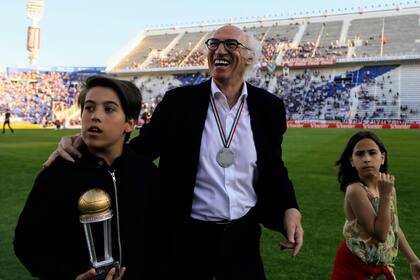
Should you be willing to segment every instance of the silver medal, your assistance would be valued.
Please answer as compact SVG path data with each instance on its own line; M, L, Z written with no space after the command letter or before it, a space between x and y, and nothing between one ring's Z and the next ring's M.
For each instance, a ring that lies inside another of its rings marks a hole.
M224 147L217 153L216 160L218 163L222 168L226 168L232 165L234 161L234 152L228 148Z

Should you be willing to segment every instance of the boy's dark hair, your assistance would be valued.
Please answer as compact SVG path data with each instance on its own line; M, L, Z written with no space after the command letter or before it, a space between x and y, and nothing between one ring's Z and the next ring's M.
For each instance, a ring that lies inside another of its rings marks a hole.
M132 119L137 123L141 108L142 96L140 91L131 81L120 80L108 77L102 76L90 76L82 85L82 89L78 97L78 105L81 109L81 113L83 113L83 109L87 93L92 88L98 86L112 89L117 95L120 102L127 121L130 119ZM127 133L125 138L126 142L129 139L130 133Z
M340 158L336 161L335 165L339 167L337 178L340 184L340 188L344 193L348 185L357 182L363 183L359 177L357 170L353 167L351 165L350 159L352 155L354 148L359 141L365 139L370 139L375 142L378 146L381 153L385 153L384 163L380 167L380 172L387 173L388 171L387 151L381 139L377 135L370 131L360 131L353 135L349 140Z

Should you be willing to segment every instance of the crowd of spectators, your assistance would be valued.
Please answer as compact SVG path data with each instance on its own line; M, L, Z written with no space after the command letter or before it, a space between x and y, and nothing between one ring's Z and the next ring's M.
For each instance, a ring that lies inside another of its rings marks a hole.
M400 104L400 95L393 85L393 78L390 74L378 75L369 71L364 71L357 87L352 86L352 72L345 73L342 80L338 80L334 77L320 73L319 70L303 70L290 75L288 73L266 72L261 73L261 69L247 81L253 84L266 89L277 94L284 100L288 120L299 121L337 121L342 122L381 123L385 121L398 122L403 122L411 116L418 116L418 108ZM69 124L75 125L79 122L78 117L65 121L63 113L74 107L81 82L78 77L72 77L65 73L54 72L46 73L33 72L18 72L10 75L0 74L0 112L3 113L8 107L11 111L12 117L38 124L59 128ZM144 97L139 125L143 124L148 122L156 106L161 100L166 91L179 86L198 83L208 78L205 74L198 73L181 75L164 75L138 79L136 84L142 92Z
M297 46L292 43L292 38L288 37L285 33L280 33L270 32L262 27L260 31L257 27L247 28L243 28L251 33L261 45L262 56L261 63L266 64L274 64L280 54L282 61L290 61L316 59L328 59L342 57L347 55L348 48L337 41L331 42L325 46L321 45L317 46L316 42L310 41L306 42L302 42ZM206 66L207 62L205 46L195 46L190 42L183 44L182 39L170 50L163 54L164 49L154 49L150 48L150 53L142 58L147 60L150 55L150 61L145 63L129 62L129 69L164 67L179 67ZM179 47L186 44L185 48ZM204 44L201 40L200 44Z
M340 121L342 122L349 121L348 113L350 109L350 95L351 85L339 82L338 84L331 75L326 76L322 74L317 70L302 70L302 72L294 75L276 74L266 74L249 79L250 83L264 88L279 95L284 101L288 120L301 121L318 121L322 120L331 121Z
M268 63L270 64L275 63L275 60L279 52L279 46L281 42L272 37L269 37L264 39L262 46L262 62L264 63Z
M12 117L21 119L35 124L63 126L66 122L60 113L73 106L76 102L77 95L79 90L80 80L74 77L71 77L65 73L57 72L42 73L37 71L32 71L28 72L18 72L8 75L4 74L0 75L0 110L3 111L8 107L11 111Z
M189 56L181 65L182 66L188 67L191 66L203 66L207 65L207 59L206 52L204 49L200 49L192 52Z
M326 46L321 45L317 47L316 42L308 42L302 43L295 47L291 44L286 45L284 54L282 58L283 60L288 61L310 60L325 59L335 59L343 57L347 54L347 46L343 46L336 42L331 42L330 45Z
M178 67L183 61L191 51L191 42L189 42L189 47L186 49L182 49L176 46L169 51L168 54L162 56L160 55L157 56L152 59L152 63L148 66L148 68L159 67Z
M326 77L322 75L316 70L306 70L294 76L287 76L282 75L278 77L275 91L281 95L285 103L287 114L289 120L318 120L325 116L323 110L327 104L327 97L333 97L334 84L331 80L331 77Z
M312 57L313 57L313 53L315 48L315 43L313 42L305 42L307 43L300 44L296 47L292 47L292 45L286 49L286 50L283 56L283 59L288 61L293 60L297 60L308 59Z
M283 54L281 60L286 61L290 61L314 59L329 59L345 56L347 51L347 46L340 45L338 41L332 42L327 46L316 46L316 42L306 42L302 43L297 46L293 46L291 39L283 34L271 34L266 31L258 32L251 28L247 31L252 32L257 41L261 42L261 49L262 55L261 62L264 64L274 64L279 54ZM165 55L160 55L160 52L153 54L150 64L147 65L146 68L155 67L174 67L205 66L207 62L206 56L206 52L204 48L199 48L192 51L193 47L190 42L188 49L181 49L176 46ZM133 63L133 68L137 68L140 66Z

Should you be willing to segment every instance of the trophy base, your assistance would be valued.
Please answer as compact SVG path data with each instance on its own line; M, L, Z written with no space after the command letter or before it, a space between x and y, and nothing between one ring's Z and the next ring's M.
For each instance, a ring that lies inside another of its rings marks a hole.
M98 267L94 267L96 271L96 276L93 278L91 279L96 280L104 280L106 277L109 271L114 267L115 267L115 272L113 278L114 279L118 278L120 274L120 267L119 262L114 262L108 265Z

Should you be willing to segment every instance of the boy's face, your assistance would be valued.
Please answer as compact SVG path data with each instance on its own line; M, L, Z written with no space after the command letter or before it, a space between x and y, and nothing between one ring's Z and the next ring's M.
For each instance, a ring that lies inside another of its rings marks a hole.
M86 96L83 108L82 117L82 138L91 152L106 159L113 160L121 154L124 141L125 133L133 131L135 124L133 120L127 120L119 99L117 95L112 89L98 86L90 89Z

